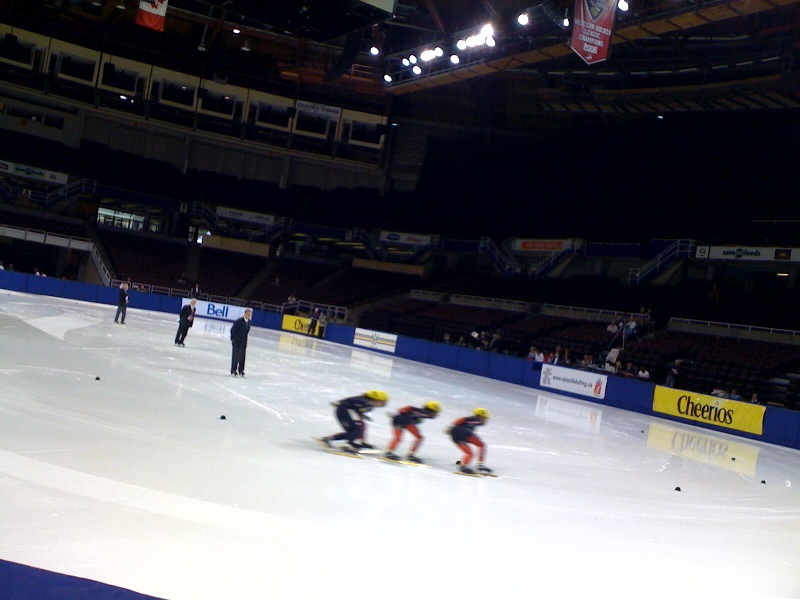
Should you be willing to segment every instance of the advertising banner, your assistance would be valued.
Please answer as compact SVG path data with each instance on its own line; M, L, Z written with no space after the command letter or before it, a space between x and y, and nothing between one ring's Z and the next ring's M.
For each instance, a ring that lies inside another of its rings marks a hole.
M282 319L281 328L284 330L296 333L307 334L310 323L310 318L291 315L284 315Z
M6 161L0 161L0 175L5 174L17 176L56 184L67 184L69 180L68 174L58 172Z
M514 239L512 242L512 250L515 251L540 252L562 252L566 247L565 240L531 239Z
M380 241L384 242L409 245L418 246L427 245L431 243L431 236L417 234L386 231L380 231Z
M275 219L273 215L259 213L243 210L219 206L216 210L217 217L226 219L246 222L261 225L272 226Z
M608 377L597 373L570 369L549 364L543 364L540 377L540 385L545 388L549 388L589 397L594 398L604 399L607 387Z
M800 249L796 248L762 247L727 246L697 246L695 257L699 259L722 260L729 260L745 262L759 262L770 261L793 262L800 262Z
M653 410L660 413L753 434L762 435L765 407L758 405L675 389L659 386L655 386Z
M330 117L334 119L338 120L341 114L341 108L302 100L297 100L295 106L296 110L317 115Z
M212 302L197 300L195 307L195 316L230 321L234 321L243 316L246 307L236 306ZM181 305L183 306L189 303L190 299L184 298Z
M605 61L608 57L616 10L617 0L576 0L574 11L575 11L571 45L572 49L588 64Z
M394 353L397 341L397 336L392 334L364 329L356 328L354 335L353 345L367 347L373 349Z

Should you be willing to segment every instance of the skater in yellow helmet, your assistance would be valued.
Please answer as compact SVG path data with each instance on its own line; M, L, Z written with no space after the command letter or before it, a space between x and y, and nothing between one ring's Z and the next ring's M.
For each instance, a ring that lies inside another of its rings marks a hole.
M450 429L450 435L453 441L464 453L464 455L460 462L461 466L460 471L469 474L475 473L469 465L473 457L472 444L478 448L478 463L477 468L479 472L490 473L493 471L483 464L486 453L486 447L484 443L474 432L475 427L484 425L489 418L489 412L484 408L476 408L470 416L461 418L455 421Z

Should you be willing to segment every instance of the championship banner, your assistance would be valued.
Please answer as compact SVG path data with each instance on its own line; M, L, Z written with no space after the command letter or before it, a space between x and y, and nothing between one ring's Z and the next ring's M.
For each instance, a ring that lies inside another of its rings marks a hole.
M762 435L765 407L758 405L675 389L660 386L656 386L654 396L653 411L681 418L758 435Z
M362 346L378 350L394 353L397 341L397 335L364 329L356 328L354 336L353 345Z
M431 235L426 235L386 231L380 231L380 241L385 242L409 245L415 246L428 245L431 243Z
M155 30L160 32L164 32L164 23L167 10L168 0L140 0L135 22L138 25Z
M549 364L543 364L540 377L540 385L545 388L549 388L598 399L604 399L608 380L608 376L585 371L570 369Z
M306 317L302 317L291 315L284 315L282 319L281 328L284 330L296 333L307 334L310 323L310 319Z
M236 306L218 303L197 300L195 307L195 316L230 321L234 321L243 316L246 307ZM191 299L182 298L182 306L188 305Z
M219 206L216 210L216 217L246 222L260 225L273 226L275 219L273 215L259 213L238 209Z
M571 48L588 64L605 61L608 57L616 10L616 0L576 0L573 30L571 41Z

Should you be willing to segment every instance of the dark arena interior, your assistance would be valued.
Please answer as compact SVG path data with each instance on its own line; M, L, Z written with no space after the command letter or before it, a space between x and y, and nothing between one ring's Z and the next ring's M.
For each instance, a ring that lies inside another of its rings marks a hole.
M198 300L308 318L318 308L340 326L488 353L670 387L792 414L800 410L800 170L797 165L800 127L800 0L479 0L0 0L0 260L4 271L114 288L127 281L137 293L183 299L198 285ZM669 379L674 364L681 364L678 382Z

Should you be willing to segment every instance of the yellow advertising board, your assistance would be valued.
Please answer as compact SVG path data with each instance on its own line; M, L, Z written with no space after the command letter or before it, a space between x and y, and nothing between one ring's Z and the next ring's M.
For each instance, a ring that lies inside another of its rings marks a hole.
M677 417L754 434L762 435L765 410L763 406L680 390L660 386L656 386L654 396L653 411Z
M307 333L310 323L310 318L302 317L291 315L283 315L281 327L284 330L303 334Z

